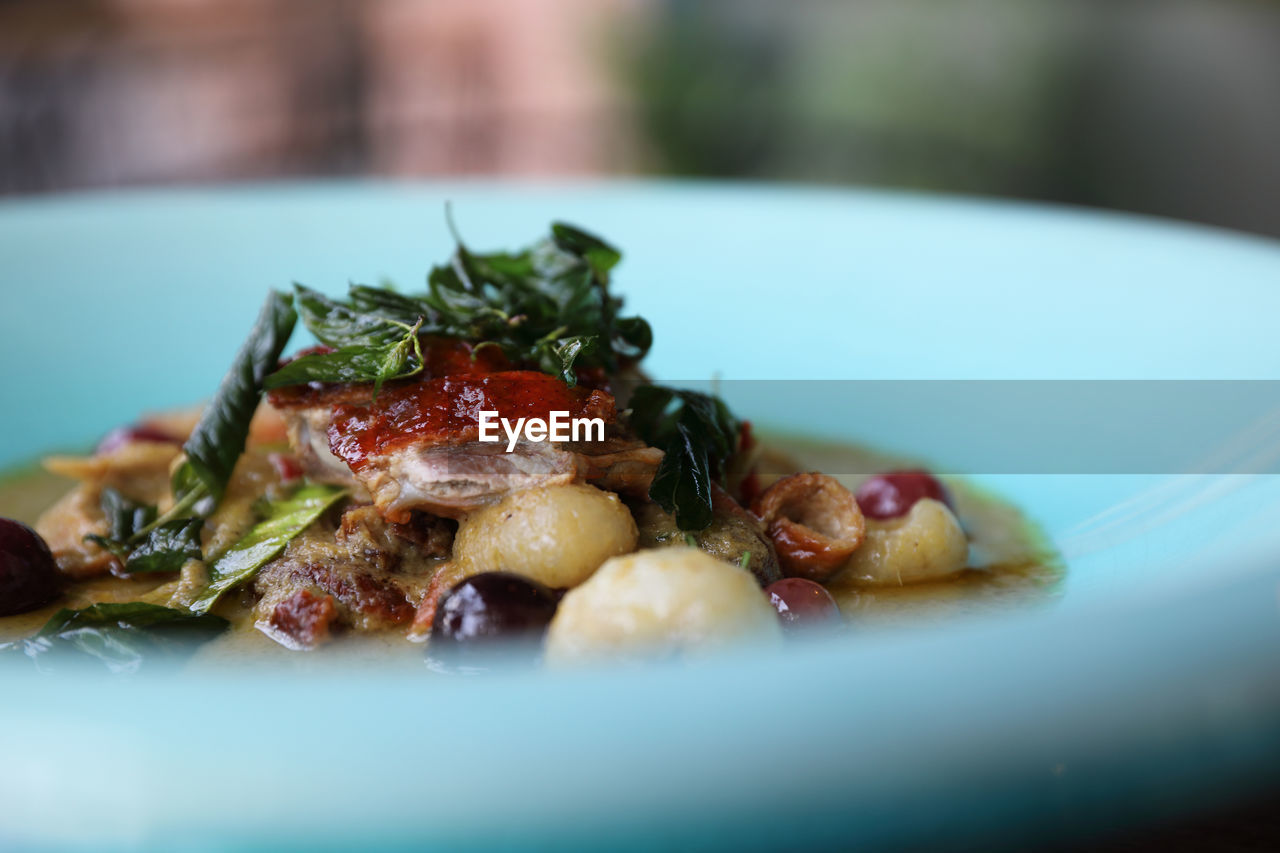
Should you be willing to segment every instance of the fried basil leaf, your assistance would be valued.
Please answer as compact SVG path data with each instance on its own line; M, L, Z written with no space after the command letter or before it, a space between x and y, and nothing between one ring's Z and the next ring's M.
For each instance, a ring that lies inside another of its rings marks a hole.
M173 478L174 493L180 504L189 504L195 492L200 489L216 503L220 500L236 463L243 452L249 431L250 422L262 396L265 377L274 370L295 326L297 315L288 294L273 291L267 299L251 332L184 446L187 459Z
M403 335L403 331L378 312L357 310L337 302L314 290L295 283L295 301L304 325L321 343L339 349L356 346L367 347L379 344L391 344Z
M235 466L244 451L252 418L263 394L265 377L275 368L297 320L290 296L273 291L267 298L252 329L184 446L186 458L170 478L175 504L161 516L154 506L141 505L108 488L103 490L101 505L109 527L109 535L84 537L115 554L128 573L177 571L186 560L200 557L201 517L210 513L222 497Z
M682 423L676 423L674 436L664 446L664 455L650 487L650 497L665 510L673 514L678 527L685 531L703 530L712 522L712 507L710 463L706 446L693 438L688 428Z
M607 283L609 271L620 262L622 256L620 251L598 237L568 224L556 222L552 227L552 235L557 246L565 251L579 256L585 259L599 279Z
M331 352L310 354L293 360L267 378L265 386L269 389L312 382L335 383L374 382L374 399L386 380L410 377L424 369L419 337L420 319L412 328L398 330L400 337L383 343L352 344Z
M577 380L576 366L580 359L595 346L595 339L586 335L545 342L536 346L533 351L536 355L539 368L546 373L557 375L570 386L575 385Z
M298 285L294 295L304 322L320 342L335 348L335 352L306 355L290 363L268 379L271 388L308 382L372 382L377 389L386 380L413 375L422 368L417 334L466 340L478 346L498 346L513 364L539 369L575 386L580 369L602 368L611 373L644 357L652 343L652 332L643 318L618 316L623 302L608 293L609 276L622 254L602 239L565 223L553 223L551 236L521 252L475 253L459 240L451 260L430 270L426 294L405 296L387 288L352 285L345 303Z
M435 325L432 309L421 299L404 295L387 287L374 287L366 285L352 284L349 289L348 297L351 308L358 312L407 325L413 325L421 317L428 329Z
M664 449L664 457L650 487L649 497L674 516L681 530L702 530L712 521L712 482L723 482L724 473L738 446L741 425L719 398L693 391L674 389L653 385L643 385L635 389L631 399L630 426L645 443Z

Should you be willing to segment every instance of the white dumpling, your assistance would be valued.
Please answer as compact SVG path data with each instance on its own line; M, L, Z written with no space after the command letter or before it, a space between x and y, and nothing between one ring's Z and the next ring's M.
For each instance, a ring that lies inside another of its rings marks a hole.
M568 588L584 582L608 558L635 550L638 532L632 515L616 494L583 484L540 487L512 493L495 505L473 512L461 521L454 545L454 558L461 576L491 571L507 571L520 574L554 588Z
M776 641L780 635L777 614L750 573L694 548L679 547L647 550L608 560L588 581L566 594L550 626L546 641L546 660L553 664L622 657L630 658L699 652L749 641Z
M844 582L896 585L937 579L952 575L966 566L968 558L968 540L956 517L946 505L936 500L925 498L916 502L904 517L885 521L868 520L864 541L833 580Z

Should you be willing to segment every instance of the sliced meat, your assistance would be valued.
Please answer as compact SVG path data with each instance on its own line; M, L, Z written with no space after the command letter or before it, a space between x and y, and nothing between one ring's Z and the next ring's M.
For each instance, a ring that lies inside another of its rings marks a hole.
M650 446L628 435L621 429L613 428L607 431L604 442L575 442L564 445L565 449L577 455L583 479L591 482L603 489L627 494L642 495L646 494L664 454L662 450Z
M387 384L374 402L369 385L307 385L275 390L269 398L286 419L290 443L309 479L351 487L359 499L368 498L390 520L404 524L415 510L455 518L517 490L537 486L589 481L615 491L644 493L663 454L624 433L615 424L615 403L598 376L571 388L555 377L536 371L514 370L496 347L473 348L469 343L445 339L424 339L424 371L413 379ZM494 411L514 424L519 418L549 419L553 410L571 417L599 418L607 424L605 441L537 442L520 439L509 453L505 435L496 443L479 442L479 412Z
M315 482L326 483L341 486L355 490L363 488L349 467L330 451L328 432L333 413L330 406L322 405L317 407L289 409L282 412L287 425L288 440L300 463L304 476Z
M373 456L358 474L380 511L392 520L407 520L413 510L422 509L445 516L457 518L469 511L497 500L508 492L543 485L566 484L579 479L575 456L550 443L520 442L512 453L507 453L504 446L474 442L405 445L389 452Z
M499 499L509 492L537 486L561 484L601 477L616 468L632 481L638 477L631 469L643 465L646 454L635 454L639 447L601 444L599 455L589 442L575 443L519 440L509 453L506 441L479 442L479 412L492 411L513 423L523 418L549 419L552 412L566 412L569 418L597 418L610 425L615 418L612 398L603 391L569 387L555 377L532 371L508 371L481 376L445 377L398 388L369 406L337 405L329 428L330 450L345 462L372 497L380 512L393 521L404 521L413 509L454 518Z
M441 564L439 548L424 548L418 541L402 536L369 505L349 507L336 527L320 521L291 542L282 555L262 568L254 580L254 592L260 597L254 611L258 628L290 648L309 648L328 639L333 632L344 628L363 631L387 629L409 624L432 578ZM449 524L442 520L415 516L409 524L424 531ZM441 541L438 534L434 540L439 547Z
M506 438L501 442L415 440L363 460L359 475L329 449L329 426L334 414L326 408L290 411L290 441L308 479L352 488L357 498L373 500L402 519L405 507L452 517L496 500L509 491L539 485L589 480L611 491L645 493L662 458L662 451L626 436L611 425L603 442L529 442L520 439L512 453L506 453Z
M369 406L373 403L372 384L337 384L311 383L275 389L268 394L268 401L280 414L285 422L289 443L298 456L305 475L313 481L334 484L357 490L357 498L364 489L347 464L330 451L329 429L336 406ZM511 369L511 365L498 347L475 348L472 344L456 339L426 337L422 339L424 370L414 378L388 384L379 398L380 406L387 395L422 382L448 376L479 376ZM300 352L298 356L333 351L327 347L314 347Z
M384 569L398 569L411 549L414 558L443 559L450 556L457 522L420 512L413 512L409 521L401 524L387 522L371 505L357 505L346 510L342 516L336 534L338 544L351 554L359 554Z

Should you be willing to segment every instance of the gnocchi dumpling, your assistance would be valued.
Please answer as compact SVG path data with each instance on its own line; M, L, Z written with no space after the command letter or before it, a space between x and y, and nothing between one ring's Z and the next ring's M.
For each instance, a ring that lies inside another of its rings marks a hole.
M460 524L453 548L460 576L489 571L510 571L555 588L573 587L585 581L608 558L635 550L638 530L630 512L615 494L582 484L539 487L512 493L498 503L469 514Z
M904 517L887 521L868 520L865 538L837 576L838 581L871 584L898 585L941 578L953 574L966 566L968 558L968 540L956 517L943 502L927 498L916 502Z
M545 650L548 663L561 664L595 659L626 658L705 651L749 639L768 642L781 637L777 616L751 573L717 559L694 547L678 547L647 550L608 560L590 579L564 597L548 631Z

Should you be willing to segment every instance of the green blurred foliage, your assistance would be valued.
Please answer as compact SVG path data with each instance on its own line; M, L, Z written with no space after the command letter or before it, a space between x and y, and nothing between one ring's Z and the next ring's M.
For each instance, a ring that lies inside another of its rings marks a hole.
M653 169L674 174L853 183L1030 198L1130 209L1280 234L1280 168L1271 154L1280 144L1280 3L1245 0L948 0L791 0L712 0L663 3L648 33L636 40L628 75Z

